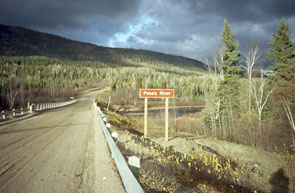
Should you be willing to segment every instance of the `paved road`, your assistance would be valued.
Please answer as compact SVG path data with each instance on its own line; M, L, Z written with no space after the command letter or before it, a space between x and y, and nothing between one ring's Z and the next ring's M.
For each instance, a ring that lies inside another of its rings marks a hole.
M79 99L77 103L63 108L53 109L34 117L21 121L0 126L0 192L48 193L52 193L83 192L87 193L96 192L125 192L120 178L110 154L105 140L93 107L93 101L100 91L95 91Z

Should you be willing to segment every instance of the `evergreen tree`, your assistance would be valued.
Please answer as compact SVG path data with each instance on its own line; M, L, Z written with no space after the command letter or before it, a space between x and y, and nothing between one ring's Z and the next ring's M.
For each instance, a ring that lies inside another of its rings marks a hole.
M241 52L237 51L239 47L239 44L234 42L234 35L227 21L225 19L224 21L224 28L222 34L222 41L224 44L224 46L223 61L221 65L223 70L225 74L225 76L240 75L240 68L241 67L237 66L239 55L240 57L240 53Z
M291 98L294 96L295 72L295 65L294 56L295 46L292 42L290 38L291 31L290 30L288 24L286 24L284 18L282 18L277 30L277 34L273 34L273 40L269 43L271 47L268 54L268 58L274 61L274 65L269 68L272 72L270 78L269 77L271 87L275 88L274 96L276 100L280 103L282 99Z
M273 34L273 41L269 43L271 47L268 54L268 58L275 61L274 65L269 69L273 70L275 72L279 72L282 64L287 63L294 57L294 45L291 40L290 37L291 32L289 28L288 24L285 23L285 19L283 18L282 18L277 30L277 34Z
M224 75L224 79L219 83L218 89L218 93L221 100L221 111L223 122L224 128L231 128L227 135L233 136L233 130L235 126L235 122L238 114L239 102L239 91L240 83L239 85L240 70L241 72L240 66L237 65L239 61L238 60L240 53L238 50L239 44L234 42L234 35L227 21L224 19L224 28L222 34L222 41L224 44L224 49L222 57L221 66L223 70Z

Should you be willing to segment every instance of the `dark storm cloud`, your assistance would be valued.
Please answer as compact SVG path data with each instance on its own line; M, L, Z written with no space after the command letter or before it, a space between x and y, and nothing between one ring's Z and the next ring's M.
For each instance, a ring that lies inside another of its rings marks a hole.
M90 0L20 0L0 1L0 12L4 23L14 25L19 25L35 27L54 28L59 26L74 27L88 27L96 19L103 19L105 18L122 21L132 17L136 13L138 4L136 0L110 0L106 1Z
M211 15L225 18L229 18L233 21L239 22L240 21L244 22L246 21L263 22L270 19L279 17L279 18L283 17L287 17L294 16L294 8L295 4L293 0L259 0L261 1L253 0L246 0L242 1L232 0L221 0L223 1L217 0L192 0L188 2L191 13L206 15ZM186 3L189 1L185 1Z
M223 19L227 19L235 35L236 40L241 44L240 50L244 49L248 43L259 41L264 49L268 50L268 44L276 30L281 18L284 16L292 31L292 36L294 39L295 23L295 0L246 0L242 1L234 0L83 0L8 0L0 2L0 23L11 25L18 25L60 35L77 40L90 42L107 46L147 49L190 57L202 60L209 56L220 43L221 36L223 25Z
M135 21L136 16L138 9L138 1L134 0L109 0L105 1L91 0L10 0L6 1L0 1L0 15L1 19L0 23L10 25L21 26L66 36L70 38L81 40L83 41L92 36L97 35L97 39L106 41L106 38L123 29L129 23ZM82 34L83 30L85 32L84 36L76 37L71 37L75 34ZM95 42L99 40L94 40Z
M266 52L268 48L268 43L272 37L272 33L275 33L281 18L284 16L293 31L292 36L294 38L295 13L293 9L295 6L295 1L291 0L266 0L262 1L250 0L245 1L229 0L180 0L162 1L158 0L151 4L150 1L144 1L142 9L146 10L145 14L157 21L158 25L155 27L147 27L135 35L135 36L151 40L155 40L153 44L148 46L149 49L157 50L170 53L174 53L203 60L211 54L220 43L223 25L223 19L227 19L235 35L236 41L241 44L241 51L249 44L256 42L261 42L262 49ZM147 46L137 42L134 37L128 46L146 48Z

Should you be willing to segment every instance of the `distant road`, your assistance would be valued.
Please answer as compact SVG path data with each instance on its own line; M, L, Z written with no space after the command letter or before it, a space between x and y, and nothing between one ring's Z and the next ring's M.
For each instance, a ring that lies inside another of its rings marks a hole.
M0 126L0 193L10 192L13 193L19 192L28 193L54 193L81 192L89 193L94 192L110 193L125 192L113 160L110 155L106 142L93 107L93 102L97 96L102 91L94 91L79 99L77 103L63 108L53 109L34 117L21 121Z

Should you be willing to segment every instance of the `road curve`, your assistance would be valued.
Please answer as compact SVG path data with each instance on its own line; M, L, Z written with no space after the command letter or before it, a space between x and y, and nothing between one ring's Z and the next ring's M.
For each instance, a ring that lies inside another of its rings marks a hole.
M20 192L29 193L51 193L83 192L87 193L106 192L112 192L117 193L125 191L113 160L110 155L107 144L97 118L97 115L93 107L93 102L100 91L96 91L88 94L78 100L76 104L61 108L49 110L46 112L28 119L0 126L0 192L3 193L7 192L12 193Z

